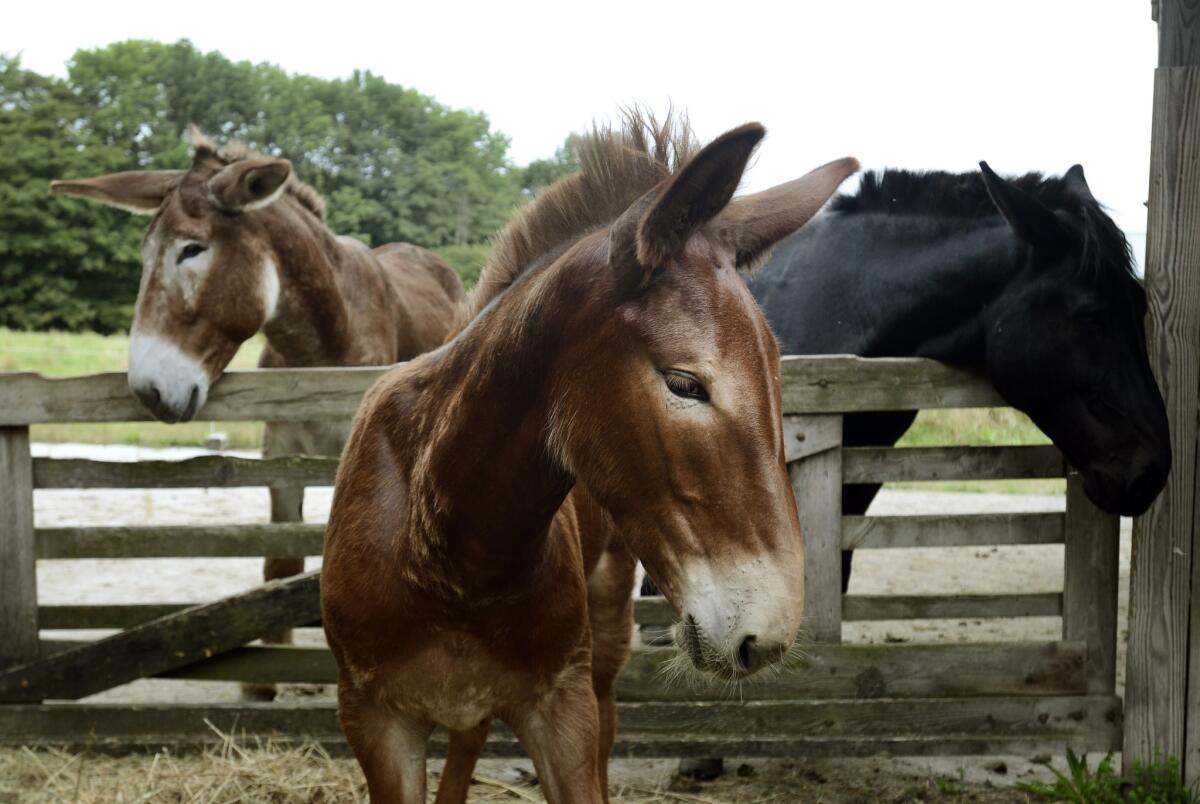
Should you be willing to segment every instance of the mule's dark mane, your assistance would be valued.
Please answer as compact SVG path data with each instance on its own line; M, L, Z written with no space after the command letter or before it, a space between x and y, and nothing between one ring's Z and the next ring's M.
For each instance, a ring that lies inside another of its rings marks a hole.
M521 209L496 237L490 255L470 296L472 315L480 311L542 257L563 244L614 221L631 203L677 171L698 149L693 134L685 118L669 113L661 122L635 108L625 114L621 128L598 127L577 142L575 151L582 170L559 180L543 191L533 202Z
M232 140L220 146L205 135L197 127L192 127L189 132L193 151L193 166L207 159L212 159L223 165L227 165L248 159L264 156L238 141ZM326 206L323 198L317 190L298 179L293 171L287 181L286 192L322 221L326 221Z
M886 170L865 172L856 193L836 195L829 208L834 211L849 214L874 213L901 214L922 214L947 218L974 219L998 217L999 212L989 196L980 172L956 173L941 171ZM1017 177L1007 177L1008 181L1036 197L1049 208L1068 212L1081 222L1083 234L1080 272L1097 281L1110 281L1125 284L1134 279L1132 253L1125 235L1096 201L1082 198L1070 189L1065 178L1058 176L1046 177L1036 171Z

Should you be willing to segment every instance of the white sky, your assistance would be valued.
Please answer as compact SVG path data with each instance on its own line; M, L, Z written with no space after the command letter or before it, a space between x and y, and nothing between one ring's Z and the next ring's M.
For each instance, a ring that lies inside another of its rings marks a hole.
M1001 173L1037 169L1058 174L1075 162L1083 163L1093 190L1127 232L1144 231L1156 34L1148 0L738 0L718 3L603 0L594 3L436 0L385 3L350 0L318 4L252 2L10 2L0 31L0 53L21 53L26 67L62 75L71 53L128 38L191 39L201 50L218 50L233 59L275 63L290 71L337 78L363 67L451 106L482 110L512 140L511 157L520 164L551 154L569 132L587 127L593 119L612 119L620 105L637 102L661 110L670 102L687 111L704 139L748 120L761 120L769 132L745 186L756 190L794 177L822 162L849 153L866 165L967 170L984 158Z

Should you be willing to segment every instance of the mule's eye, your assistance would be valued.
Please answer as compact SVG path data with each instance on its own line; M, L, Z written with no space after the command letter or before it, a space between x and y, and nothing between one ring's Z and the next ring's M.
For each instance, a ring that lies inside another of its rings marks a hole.
M686 372L675 370L667 370L662 372L663 378L669 390L677 396L707 402L710 398L708 392L700 381L694 376Z
M196 243L188 243L179 252L177 258L177 265L187 260L197 256L207 250L206 246Z

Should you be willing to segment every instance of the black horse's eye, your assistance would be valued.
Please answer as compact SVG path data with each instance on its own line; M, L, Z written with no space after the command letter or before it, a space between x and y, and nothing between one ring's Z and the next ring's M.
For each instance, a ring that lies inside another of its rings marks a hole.
M669 390L677 396L706 402L710 399L707 391L703 385L694 375L678 370L667 370L662 372L664 380Z
M197 256L207 250L206 246L196 243L187 243L180 251L177 257L177 265L188 259Z

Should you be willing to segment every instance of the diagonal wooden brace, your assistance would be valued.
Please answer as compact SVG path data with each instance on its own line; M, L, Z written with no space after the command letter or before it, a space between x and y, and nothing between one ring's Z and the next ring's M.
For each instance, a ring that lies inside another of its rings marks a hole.
M250 591L211 603L198 605L164 616L113 635L0 673L0 702L29 702L50 699L79 699L113 687L199 662L280 630L312 624L320 620L319 569L304 574L269 582Z

